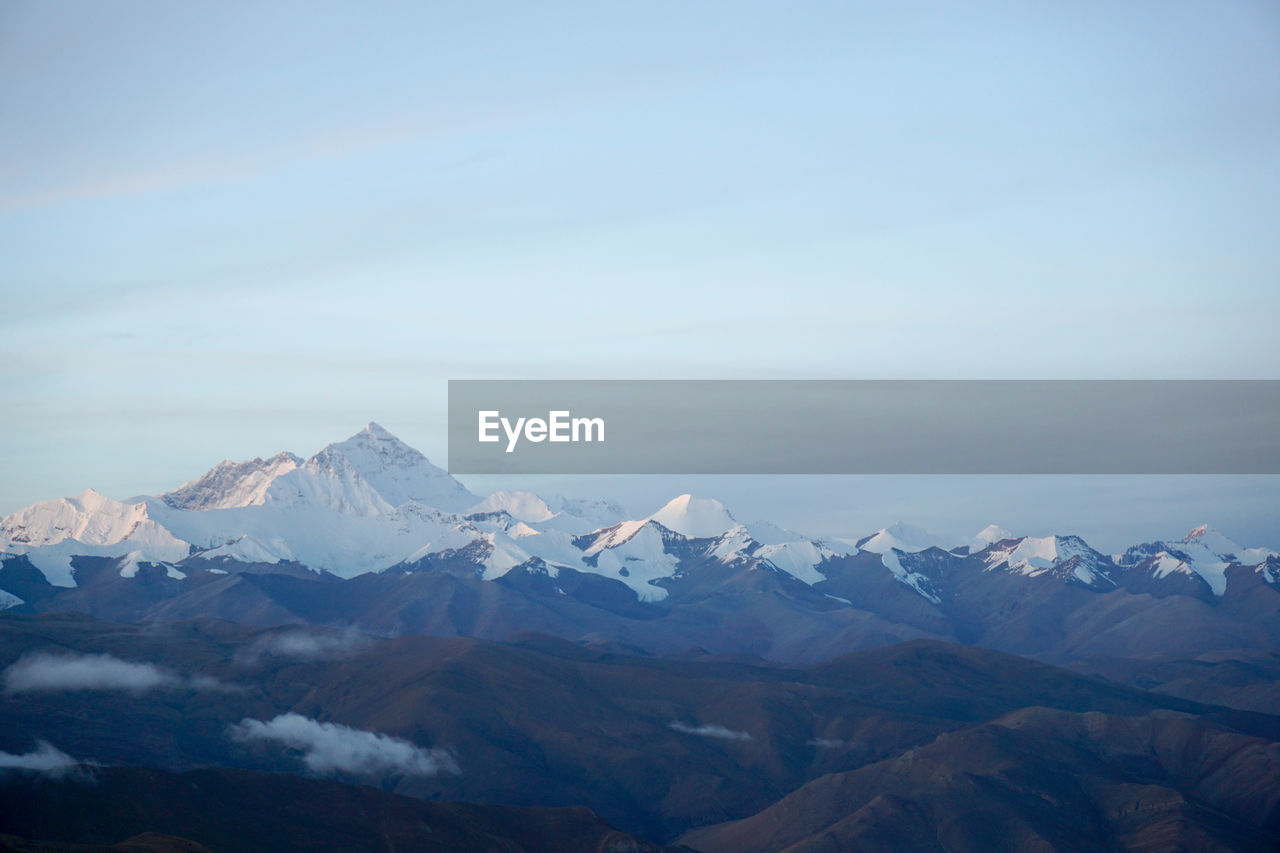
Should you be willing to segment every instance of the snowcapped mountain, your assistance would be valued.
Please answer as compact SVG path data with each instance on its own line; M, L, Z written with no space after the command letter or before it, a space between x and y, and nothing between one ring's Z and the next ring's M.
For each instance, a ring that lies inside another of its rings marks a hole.
M983 555L983 560L988 569L1001 569L1033 578L1044 576L1069 578L1091 587L1113 587L1117 584L1112 575L1115 567L1109 558L1088 546L1081 538L1074 536L1051 536L1042 538L1026 537L1015 539L1003 539L987 548Z
M911 553L921 551L931 547L939 547L949 551L951 544L919 527L904 523L898 522L871 535L857 542L858 549L881 554L894 550Z
M150 517L148 503L119 503L88 488L78 496L39 502L0 520L0 552L26 555L44 573L51 583L62 586L74 585L71 560L73 556L115 556L135 551L152 561L177 561L189 555L191 546Z
M820 568L824 563L835 558L851 556L858 552L858 548L845 540L797 539L791 541L763 544L749 555L766 563L811 586L826 579ZM744 529L751 532L749 527Z
M1244 548L1208 525L1200 525L1179 540L1145 543L1131 547L1115 559L1118 564L1137 574L1156 579L1184 577L1203 581L1215 596L1223 596L1227 587L1227 569L1233 564L1255 567L1260 574L1268 571L1268 561L1278 554L1265 548Z
M1014 538L1014 534L1007 530L995 524L990 524L978 533L974 538L975 543L979 550L983 547L991 545L1004 540Z
M368 516L385 515L410 502L448 512L457 512L475 504L478 499L447 473L373 421L351 438L327 446L307 460L285 451L265 460L258 458L242 462L224 461L198 478L158 497L169 508L186 511L240 508L270 504L282 506L324 506L349 515Z
M261 505L265 502L267 489L276 478L298 468L304 461L290 452L282 452L266 460L259 458L241 462L224 460L197 479L184 484L173 491L160 495L159 499L174 509L196 511Z
M348 439L328 446L306 460L285 452L266 459L221 463L200 477L156 498L120 503L93 492L35 504L0 521L0 606L14 610L79 609L113 618L189 618L205 616L272 624L302 621L357 623L388 633L416 630L503 637L516 626L573 635L654 638L660 622L671 618L675 636L706 648L805 657L801 637L813 642L883 643L885 637L989 638L993 645L1040 648L1046 624L1088 625L1102 616L1074 613L1114 595L1134 612L1213 625L1212 642L1238 645L1274 617L1279 636L1280 554L1241 546L1208 527L1197 528L1181 539L1137 545L1112 558L1075 536L1020 537L992 524L972 538L948 539L901 522L860 537L817 539L764 520L742 524L717 500L685 494L638 518L607 502L506 490L480 498L375 423ZM1179 636L1167 623L1154 628L1126 619L1141 644ZM1219 601L1222 612L1195 611ZM1075 639L1071 649L1102 641ZM761 633L775 638L756 646Z
M125 505L88 490L78 497L41 502L0 521L0 551L26 554L56 585L75 586L73 558L77 556L118 557L137 551L141 560L172 562L193 556L203 559L255 563L295 562L344 577L385 568L409 555L450 526L449 515L473 505L479 500L452 477L374 422L349 439L328 446L305 461L290 453L242 462L222 462L201 477L159 497Z
M291 506L326 506L346 514L366 516L387 515L391 510L413 503L447 512L457 512L474 505L478 499L444 470L430 463L424 455L401 441L376 423L372 422L348 440L328 445L294 470L280 473L266 488L263 502Z
M717 500L706 498L695 498L691 495L685 494L672 500L650 516L650 520L657 522L667 529L689 538L708 538L718 536L735 527L737 523L725 507Z
M112 543L133 535L146 525L153 524L148 517L145 504L128 504L112 500L89 488L76 497L55 499L34 504L0 521L0 542L6 549L12 545L31 547L49 546L70 539L93 545Z

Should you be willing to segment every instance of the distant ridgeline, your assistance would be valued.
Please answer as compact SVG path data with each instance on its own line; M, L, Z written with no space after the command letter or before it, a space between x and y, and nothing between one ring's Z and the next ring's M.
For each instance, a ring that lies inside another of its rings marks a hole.
M500 640L531 630L576 640L607 638L657 654L696 650L798 661L821 660L855 649L919 638L964 642L1062 661L1096 656L1185 655L1236 648L1280 650L1280 553L1242 546L1203 526L1176 540L1136 544L1120 554L1102 555L1077 536L1020 537L992 525L966 541L946 541L905 524L850 538L811 539L767 522L740 524L718 501L681 495L646 518L630 519L616 504L502 491L482 499L375 423L305 460L292 454L220 464L201 477L161 496L120 503L93 492L35 504L0 521L0 606L19 612L79 611L114 620L177 620L208 616L260 626L305 623L352 627L379 635L414 633L472 636Z

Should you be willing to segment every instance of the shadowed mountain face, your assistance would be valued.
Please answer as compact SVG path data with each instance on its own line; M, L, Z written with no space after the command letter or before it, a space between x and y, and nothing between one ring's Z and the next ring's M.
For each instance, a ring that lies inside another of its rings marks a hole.
M869 552L826 558L819 565L826 579L811 585L758 560L714 557L713 542L685 543L674 537L663 548L677 568L662 582L666 597L647 602L613 578L529 561L493 579L484 577L484 547L473 545L423 558L414 564L344 579L290 563L249 564L192 557L178 564L179 579L168 566L144 562L122 568L125 558L74 557L76 588L51 587L24 556L8 557L0 567L0 586L23 599L16 612L82 611L115 620L170 621L214 617L261 627L294 624L352 627L369 633L468 636L501 641L524 632L550 633L574 641L607 640L667 656L698 649L717 654L747 654L789 663L818 662L852 650L923 638L974 644L1058 662L1092 658L1181 657L1243 649L1280 651L1280 588L1250 566L1230 566L1223 572L1229 583L1223 596L1185 594L1172 587L1160 595L1117 587L1098 589L1048 574L1032 576L985 568L981 559L939 551L897 556L895 564L938 601L931 601L886 568L883 556Z
M660 853L667 849L614 830L585 808L540 809L428 802L364 787L292 776L225 769L207 769L174 774L137 767L83 768L78 777L50 781L28 773L0 775L0 823L10 832L55 844L33 848L50 853L67 841L93 844L92 850L141 851L239 851L245 853L297 850L357 853L403 850L446 853L469 850L544 851L558 849L604 853ZM129 839L110 846L112 839Z
M859 770L820 777L749 819L691 831L681 840L702 851L961 850L1275 850L1280 844L1280 791L1274 785L1280 769L1280 744L1202 725L1192 717L1163 711L1133 718L1030 707L963 731L944 734L929 744Z
M1173 657L1134 660L1111 657L1090 658L1071 665L1074 671L1106 678L1162 694L1264 713L1276 713L1280 708L1280 654L1257 650L1240 649L1188 659Z
M0 833L0 853L211 853L208 847L185 839L149 832L145 832L110 845L35 840Z
M155 767L172 772L215 766L306 776L430 800L540 807L584 806L618 829L660 842L680 836L697 849L736 849L738 820L789 823L810 815L794 842L818 835L854 814L878 814L890 833L932 831L947 814L993 814L1025 836L1063 843L1037 810L1055 802L1062 826L1080 825L1095 839L1129 837L1202 838L1220 839L1228 849L1260 849L1275 833L1274 803L1258 792L1280 790L1276 753L1280 719L1146 692L998 652L926 640L850 654L815 667L791 667L741 659L663 659L531 634L513 644L412 636L385 639L311 628L259 630L222 622L121 625L65 615L0 617L0 657L6 688L0 695L0 752L29 757L41 740L70 759ZM1170 822L1126 823L1097 815L1148 809L1149 799L1114 796L1146 785L1166 810ZM59 839L113 844L145 830L206 842L176 825L136 822L107 837ZM983 821L953 828L949 849L981 848ZM830 787L849 808L807 801L813 791ZM32 825L0 822L0 831L31 837ZM788 844L794 840L750 827L740 832ZM898 805L882 816L886 801L870 805L882 792Z

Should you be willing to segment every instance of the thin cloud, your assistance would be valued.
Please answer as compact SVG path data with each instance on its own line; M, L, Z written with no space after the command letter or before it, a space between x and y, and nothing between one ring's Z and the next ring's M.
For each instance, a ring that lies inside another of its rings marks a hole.
M752 740L751 735L746 732L729 729L725 727L713 724L695 725L690 725L680 721L673 721L669 724L669 728L681 733L699 736L739 741Z
M309 769L317 773L341 772L366 775L394 772L422 776L432 776L442 772L459 773L455 760L447 751L435 748L425 749L405 740L333 723L321 722L293 713L287 713L266 721L245 719L230 728L229 735L235 741L275 743L301 753L302 760Z
M253 663L266 656L299 660L332 659L345 657L368 645L370 638L353 630L337 633L329 633L300 630L289 630L264 636L251 645L245 656L249 662Z
M444 138L467 131L474 125L467 121L442 122L422 116L409 118L398 116L384 120L319 128L249 154L228 155L226 151L212 148L193 155L138 169L120 169L105 174L87 175L71 182L31 188L20 192L0 196L0 213L50 206L85 200L128 198L195 188L243 183L269 178L284 168L294 167L300 162L325 162L385 149L417 140Z
M83 763L64 753L44 740L37 742L36 747L28 753L16 754L0 751L0 771L9 770L22 770L38 772L56 777L60 777L77 771L79 767Z
M36 653L25 656L5 671L5 685L12 692L29 691L124 690L138 692L177 685L180 681L175 674L151 664L128 662L109 655L55 655L47 653Z
M156 689L189 687L196 690L207 691L236 689L211 677L201 676L185 679L169 670L152 664L126 661L107 654L89 655L37 652L26 655L7 669L4 674L5 687L11 692L108 691L143 692Z

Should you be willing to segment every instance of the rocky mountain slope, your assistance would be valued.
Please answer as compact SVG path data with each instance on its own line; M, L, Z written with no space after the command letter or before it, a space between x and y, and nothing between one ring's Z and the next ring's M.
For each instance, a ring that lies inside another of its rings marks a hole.
M464 638L374 638L348 631L293 627L260 630L217 621L125 625L66 615L0 617L0 757L6 766L56 782L88 760L108 768L129 764L177 774L208 766L306 777L429 800L537 807L585 806L613 827L659 843L678 837L697 850L734 849L750 836L761 850L820 836L847 819L880 821L885 832L913 838L946 822L947 849L980 848L984 822L963 815L991 815L1018 838L1042 838L1062 848L1063 828L1079 822L1084 838L1212 838L1228 849L1257 849L1275 839L1280 775L1280 717L1234 710L1148 692L993 651L925 640L845 655L818 666L783 666L748 660L655 658L533 634L505 645ZM315 800L299 787L289 819L304 823L312 807L343 821L379 801L372 794L331 792ZM113 834L56 838L109 844L146 829L208 843L210 837L185 833L200 822L156 823L140 819L110 825ZM129 803L129 785L189 804L171 779L100 769ZM14 802L73 802L79 789L26 790L0 772L0 785L17 784ZM192 775L214 811L227 802L235 775L213 775L207 785ZM0 831L38 838L42 830L15 807L0 823Z

